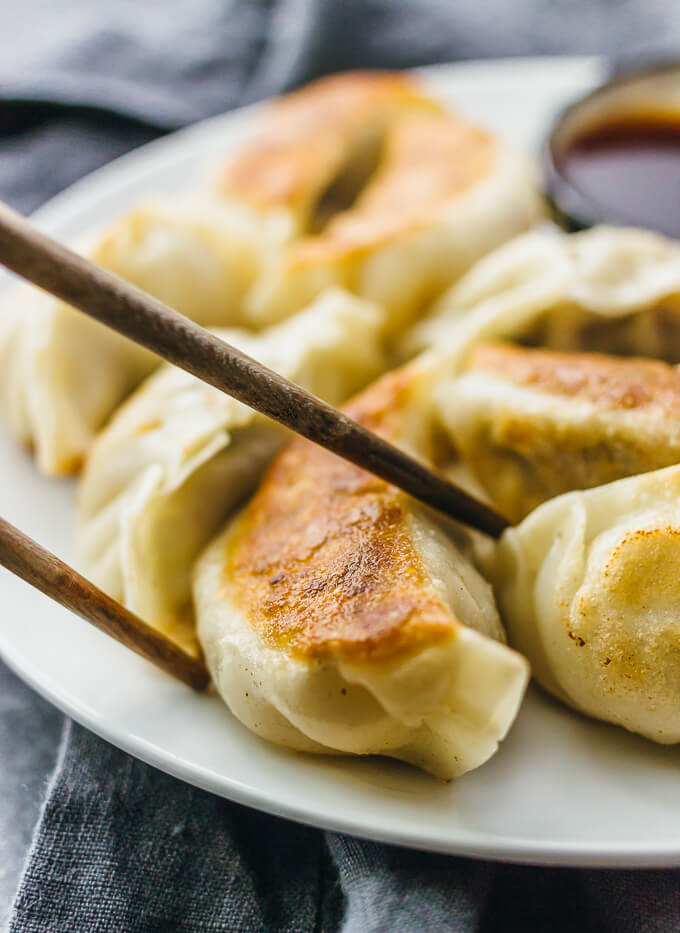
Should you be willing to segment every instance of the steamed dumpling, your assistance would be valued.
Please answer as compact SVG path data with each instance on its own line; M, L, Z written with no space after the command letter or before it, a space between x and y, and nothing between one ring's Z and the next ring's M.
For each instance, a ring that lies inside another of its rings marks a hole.
M78 469L94 435L123 398L160 363L157 357L62 302L26 286L17 286L3 295L0 317L0 406L14 433L34 450L39 467L46 473L65 473ZM246 222L225 211L196 203L171 207L145 206L122 218L91 247L84 250L92 259L202 324L207 326L240 324L242 300L258 266L257 238Z
M394 334L483 255L529 225L541 215L542 208L532 169L526 159L486 132L449 113L411 113L390 125L377 168L351 207L335 214L319 232L291 243L262 273L247 300L247 310L254 325L279 320L328 284L338 284L380 303L387 312L389 330Z
M439 415L454 446L501 512L515 523L546 499L573 489L583 489L680 462L680 371L662 362L636 358L621 358L599 354L561 353L502 344L482 344L471 351L464 375L441 386L437 393Z
M296 439L277 457L252 500L198 560L194 584L199 637L217 688L236 717L264 739L299 750L320 753L383 754L409 762L447 780L484 763L493 753L513 722L526 686L528 670L525 660L506 646L490 588L470 562L457 529L421 507L400 491L308 442ZM347 407L348 414L397 443L411 447L410 429L418 372L410 367L385 376Z
M443 111L442 105L426 95L418 82L405 73L357 71L322 78L296 91L278 98L264 110L259 131L243 144L224 170L219 182L219 191L223 198L246 209L279 242L317 230L336 212L351 204L377 163L387 129L401 116L412 112L437 113Z
M535 677L543 687L570 705L594 717L609 721L661 743L680 742L680 465L629 478L583 492L573 492L547 502L530 514L518 527L505 531L489 569L511 644L530 659Z
M190 599L190 574L194 558L256 484L264 468L287 435L282 427L174 366L164 365L133 394L98 437L87 459L79 489L78 544L84 571L96 584L152 624L191 648L194 644ZM377 307L334 289L286 322L258 336L226 331L216 332L266 365L335 404L341 401L384 369L379 340L383 316Z
M450 340L458 342L462 359L470 346L481 340L512 339L525 344L561 350L589 350L622 355L639 355L680 363L680 243L648 231L601 226L581 233L567 234L545 227L517 238L480 261L464 279L443 296L428 318L417 325L404 341L404 351L409 353Z

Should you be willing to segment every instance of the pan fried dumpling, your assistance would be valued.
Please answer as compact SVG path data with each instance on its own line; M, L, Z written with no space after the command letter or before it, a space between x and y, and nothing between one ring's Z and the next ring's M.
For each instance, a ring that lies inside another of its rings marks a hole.
M19 437L34 448L39 467L46 473L65 473L78 469L95 433L120 402L159 362L157 357L58 300L25 286L18 286L3 296L0 331L0 361L11 361L0 369L0 404L11 427ZM206 326L241 324L240 312L243 296L257 269L256 233L245 222L226 211L197 204L177 205L173 208L148 205L124 217L85 252L102 265Z
M573 492L548 501L529 515L520 525L505 532L489 568L511 643L530 659L534 675L544 688L577 709L662 743L680 742L680 466L674 466L582 492Z
M247 309L254 326L281 319L328 284L339 284L384 306L388 316L388 328L393 332L402 327L483 255L532 223L543 211L530 163L499 140L450 113L429 114L421 113L405 115L388 128L379 165L351 207L334 215L320 232L289 244L263 272L248 297Z
M402 115L412 112L442 112L442 105L425 95L418 82L408 75L400 73L357 71L322 78L301 89L278 98L265 110L259 131L245 143L223 171L219 184L220 193L229 203L242 205L279 243L322 227L331 215L351 203L376 165L387 128Z
M282 427L183 371L165 364L132 395L97 438L87 459L79 489L79 549L84 569L94 582L152 624L191 648L194 644L190 603L190 575L193 559L256 484L263 469L287 435ZM222 331L216 333L275 370L330 401L337 404L385 368L379 342L383 316L377 307L335 289L321 296L314 305L261 335Z
M464 375L441 386L437 394L439 414L453 444L502 513L515 523L542 502L572 489L584 489L680 462L680 371L663 362L636 358L621 358L598 354L561 353L502 344L484 344L472 349Z
M528 680L526 660L506 646L490 588L468 559L461 533L393 487L308 442L297 438L277 457L252 500L199 559L193 580L200 642L218 690L238 719L264 739L299 750L319 753L382 754L409 762L448 780L484 763L494 752L515 718ZM368 427L408 447L415 370L409 367L389 374L353 401L345 410Z
M260 232L247 216L224 206L203 201L185 199L171 204L148 204L136 209L118 221L96 246L93 259L203 326L229 326L243 323L241 303L259 268L262 248Z
M446 339L456 340L461 349L461 357L469 346L481 340L513 339L524 344L562 350L588 350L621 355L639 355L680 363L680 243L648 231L601 226L581 233L565 234L549 227L539 228L508 243L479 262L464 279L443 296L427 319L415 326L404 342L404 351L411 353L429 346L436 346Z

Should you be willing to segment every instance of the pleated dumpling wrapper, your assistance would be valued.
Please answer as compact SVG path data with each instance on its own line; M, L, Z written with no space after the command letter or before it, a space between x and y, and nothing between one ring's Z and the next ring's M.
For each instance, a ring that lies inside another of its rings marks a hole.
M393 336L484 254L524 230L544 213L531 161L498 139L451 113L409 112L389 125L376 169L369 175L353 203L333 214L319 230L292 242L265 268L247 298L246 309L255 327L282 319L328 284L337 284L381 304L386 309L388 330Z
M49 475L77 471L95 434L123 398L161 362L157 357L62 302L23 284L3 292L0 319L0 407L15 435L34 450L39 467ZM147 205L123 217L92 243L83 244L81 250L95 261L205 326L242 325L241 310L243 297L257 270L259 242L255 228L226 209L196 202L177 203L173 206Z
M491 589L467 557L461 531L384 482L305 441L296 439L277 457L248 506L206 550L197 563L193 586L199 636L215 685L236 717L259 736L278 744L314 753L381 754L406 761L448 780L478 766L492 756L516 716L529 676L526 660L506 645ZM408 448L414 406L420 409L418 363L386 375L344 409L369 428Z
M661 361L582 353L562 353L507 344L480 344L470 352L464 374L438 387L436 397L439 415L456 450L499 510L513 522L519 521L543 501L574 489L585 489L680 462L680 370Z
M534 675L545 689L577 709L662 743L680 742L680 466L674 466L582 492L572 492L542 504L518 526L504 533L489 568L511 643L531 660Z
M268 237L277 242L284 242L318 230L335 213L350 205L377 165L387 131L401 116L414 113L443 113L443 106L426 94L420 83L406 73L355 71L321 78L300 89L276 99L264 108L256 132L244 142L220 173L216 188L223 199L248 211Z
M96 440L86 462L78 492L78 543L83 569L92 580L144 619L191 649L196 647L190 602L191 570L195 557L256 484L265 466L288 435L281 426L175 367L164 365L131 396ZM311 306L280 325L258 335L217 330L220 335L266 365L331 402L338 403L371 380L385 365L380 346L382 314L378 308L339 290L329 290Z
M649 231L601 226L581 233L566 234L546 225L512 240L477 263L466 276L437 302L430 315L418 324L403 338L402 351L409 354L450 341L458 345L461 362L472 345L483 340L511 339L526 344L560 350L588 350L614 354L646 356L674 363L680 362L680 243Z

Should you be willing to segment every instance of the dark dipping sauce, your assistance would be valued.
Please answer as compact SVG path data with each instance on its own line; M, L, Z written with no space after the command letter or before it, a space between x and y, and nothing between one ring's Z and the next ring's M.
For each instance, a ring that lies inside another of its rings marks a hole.
M576 138L562 153L559 160L559 168L565 178L583 197L599 208L603 220L645 227L680 238L680 114L677 123L639 120L605 125Z

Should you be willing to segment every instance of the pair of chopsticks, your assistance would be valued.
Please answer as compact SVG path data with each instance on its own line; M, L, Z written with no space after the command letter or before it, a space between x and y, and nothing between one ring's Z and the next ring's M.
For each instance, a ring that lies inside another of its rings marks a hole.
M43 234L19 214L0 202L0 263L28 281L241 402L343 458L393 484L434 509L495 538L510 524L500 514L334 408L216 337L197 324L137 288ZM193 688L200 689L209 681L204 665L109 597L14 527L0 519L0 564Z

